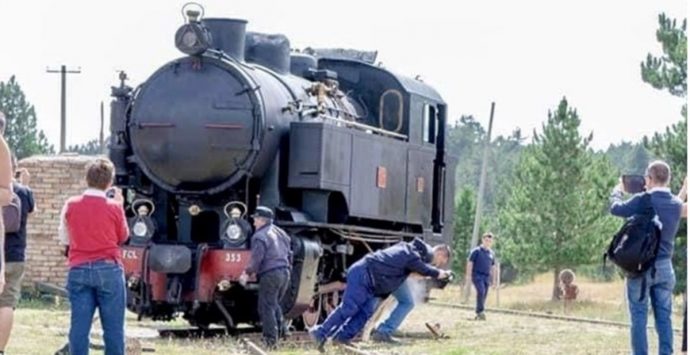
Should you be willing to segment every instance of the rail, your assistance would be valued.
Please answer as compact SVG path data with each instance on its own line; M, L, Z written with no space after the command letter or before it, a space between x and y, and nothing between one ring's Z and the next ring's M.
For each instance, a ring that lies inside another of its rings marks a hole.
M336 122L341 124L358 128L366 131L370 131L381 135L390 137L402 140L407 140L408 136L380 128L361 123L354 121L345 120L343 119L321 113L316 109L311 109L303 111L303 115L313 115L318 114L317 118L318 117Z
M580 317L574 317L544 313L523 311L514 310L502 308L486 308L486 311L497 313L529 317L545 319L566 321L602 325L625 327L630 328L630 323ZM448 303L444 302L430 301L429 305L447 308L451 308L469 310L474 310L475 306ZM682 333L682 329L675 328L673 332ZM652 329L652 325L647 328Z

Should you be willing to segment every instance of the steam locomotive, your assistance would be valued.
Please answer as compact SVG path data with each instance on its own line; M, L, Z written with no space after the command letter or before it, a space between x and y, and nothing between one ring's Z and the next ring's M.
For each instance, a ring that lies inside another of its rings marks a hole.
M401 76L375 64L376 53L341 49L311 49L295 52L284 35L246 32L246 20L203 17L200 11L188 10L185 21L175 34L175 46L185 55L162 66L136 89L126 85L126 74L120 73L121 84L112 88L109 156L116 168L116 185L124 189L131 236L122 249L128 292L128 309L143 317L166 321L182 315L192 326L207 327L216 323L233 330L240 323L257 324L256 302L258 285L255 279L244 285L238 279L250 259L251 231L247 218L259 204L275 209L275 223L290 233L294 257L290 287L281 303L286 317L310 327L337 305L344 286L346 268L367 253L414 237L422 237L432 244L451 241L453 225L454 160L445 153L446 105L438 93L422 81Z

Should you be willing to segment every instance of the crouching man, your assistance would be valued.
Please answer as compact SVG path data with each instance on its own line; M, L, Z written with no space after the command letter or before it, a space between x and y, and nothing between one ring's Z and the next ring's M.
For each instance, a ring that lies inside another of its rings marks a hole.
M311 329L310 334L322 352L326 341L331 336L336 343L348 344L360 332L374 312L380 297L386 297L398 289L412 272L425 276L441 279L446 279L451 275L450 271L441 270L432 265L445 265L450 257L450 249L445 245L439 245L433 248L418 238L408 243L402 242L390 247L369 254L352 265L348 270L346 279L347 283L342 302L328 317L322 324ZM431 266L423 261L430 255Z

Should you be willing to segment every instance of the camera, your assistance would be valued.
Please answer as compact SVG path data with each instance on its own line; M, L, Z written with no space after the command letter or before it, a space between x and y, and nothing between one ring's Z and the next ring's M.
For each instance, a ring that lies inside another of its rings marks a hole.
M628 193L633 194L639 193L645 191L645 186L646 184L644 176L640 175L623 175L622 180L624 191Z
M110 189L106 190L106 197L111 199L114 198L116 193L115 188L108 188Z

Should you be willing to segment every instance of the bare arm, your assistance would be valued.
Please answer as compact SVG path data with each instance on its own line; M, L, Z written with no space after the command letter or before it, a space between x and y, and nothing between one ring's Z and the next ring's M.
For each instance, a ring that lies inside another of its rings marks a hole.
M30 183L31 177L31 176L29 172L26 168L20 168L18 171L19 175L19 179L18 179L21 184L28 187Z
M682 187L677 196L682 201L686 201L687 197L687 176L684 180Z
M682 204L681 217L683 218L687 218L687 202L686 202Z
M12 168L11 165L11 156L9 148L4 138L5 137L0 136L0 206L4 206L8 205L11 199Z

